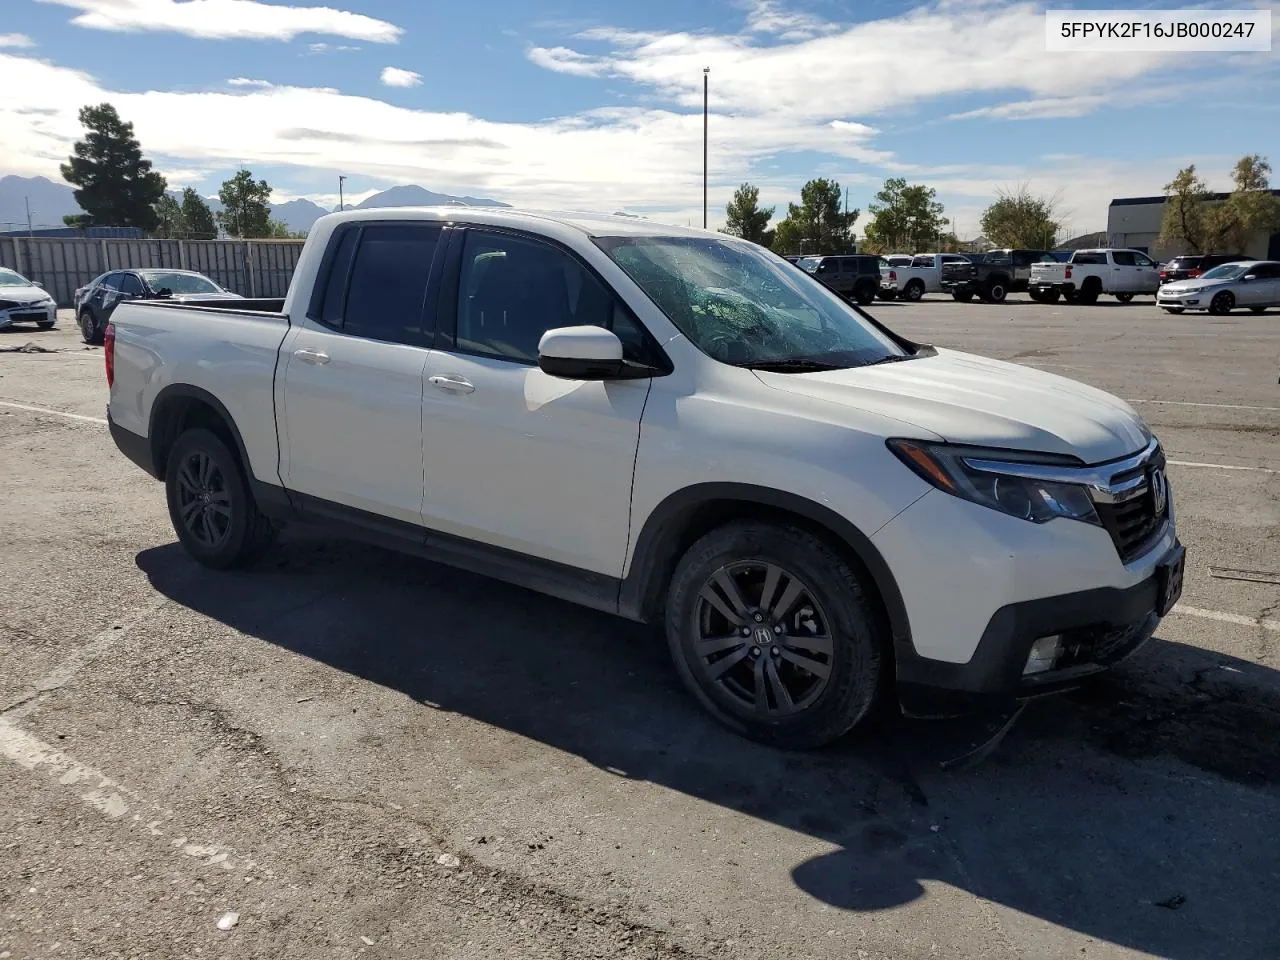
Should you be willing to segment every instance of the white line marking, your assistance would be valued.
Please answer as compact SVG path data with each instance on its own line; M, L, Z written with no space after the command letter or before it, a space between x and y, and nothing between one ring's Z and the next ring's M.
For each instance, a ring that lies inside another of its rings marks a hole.
M107 425L106 419L71 413L53 409L4 400L0 400L0 406L30 412L53 415L77 421L86 422L102 425Z
M1128 399L1124 402L1135 404L1168 405L1176 405L1196 407L1263 411L1272 412L1280 412L1280 407L1260 406L1236 404L1226 404L1201 402L1169 401L1142 399Z
M1261 472L1275 475L1278 471L1270 468L1240 465L1233 465L1191 461L1170 460L1166 462L1171 465L1196 468L1206 468L1239 471Z
M0 755L32 772L43 772L64 787L88 786L88 790L79 794L80 799L112 821L129 825L145 839L159 838L170 848L202 861L203 865L229 871L236 869L251 873L262 872L263 876L274 877L273 871L262 868L250 858L239 855L230 847L216 843L202 844L191 842L188 834L173 828L166 829L166 822L172 818L172 812L147 801L135 792L90 766L81 763L63 752L20 729L5 718L0 717Z
M1180 604L1175 606L1171 613L1245 626L1260 627L1266 630L1280 631L1280 620L1267 619L1199 608Z

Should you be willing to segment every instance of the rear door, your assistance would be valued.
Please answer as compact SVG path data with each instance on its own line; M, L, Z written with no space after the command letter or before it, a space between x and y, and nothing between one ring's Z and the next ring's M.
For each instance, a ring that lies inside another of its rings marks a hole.
M1243 306L1260 307L1280 306L1280 263L1265 262L1257 264L1247 272L1254 280L1246 282L1239 282L1234 285L1238 303Z
M550 328L590 324L611 328L623 340L625 357L645 362L657 348L613 291L574 254L537 236L479 228L453 231L446 284L441 293L439 338L428 365L422 415L425 444L424 522L433 530L612 577L620 577L626 553L632 480L641 416L651 381L647 379L605 382L568 380L547 375L537 365L539 339ZM837 264L827 257L827 277Z
M353 222L336 230L321 268L321 282L305 316L295 317L281 350L277 395L283 482L290 491L305 495L304 508L351 519L334 504L365 512L369 521L389 532L406 533L404 523L420 529L423 480L421 415L423 374L434 329L434 309L427 290L443 230L441 224L421 221Z

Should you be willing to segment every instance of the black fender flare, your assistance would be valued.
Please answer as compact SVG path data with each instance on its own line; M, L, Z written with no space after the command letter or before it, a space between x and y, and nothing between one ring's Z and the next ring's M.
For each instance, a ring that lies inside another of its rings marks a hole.
M710 482L691 485L668 496L652 510L636 537L630 567L619 588L619 613L635 620L649 621L666 586L665 580L679 558L678 552L685 529L700 509L716 504L737 507L748 513L752 506L794 514L838 540L859 561L875 585L888 620L895 652L914 653L908 616L902 595L891 569L869 537L855 525L830 508L802 496L762 486L733 482Z
M220 400L208 391L190 384L174 383L163 388L157 395L152 403L148 427L148 433L154 462L162 480L163 476L163 462L158 444L162 442L157 430L158 418L169 404L178 399L200 401L214 410L225 423L234 441L236 450L247 477L253 478L246 447L235 420Z

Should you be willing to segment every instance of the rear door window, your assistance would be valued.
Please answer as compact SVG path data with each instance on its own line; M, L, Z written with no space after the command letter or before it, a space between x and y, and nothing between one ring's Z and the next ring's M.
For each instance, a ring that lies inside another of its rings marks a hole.
M137 275L130 273L121 275L120 284L120 288L122 293L140 297L144 295L144 287Z
M375 224L361 228L350 268L345 297L334 296L342 301L341 328L345 333L369 339L403 343L421 343L428 326L424 321L426 291L431 267L442 231L439 225L423 223ZM325 316L331 315L326 297ZM339 271L331 271L331 283Z

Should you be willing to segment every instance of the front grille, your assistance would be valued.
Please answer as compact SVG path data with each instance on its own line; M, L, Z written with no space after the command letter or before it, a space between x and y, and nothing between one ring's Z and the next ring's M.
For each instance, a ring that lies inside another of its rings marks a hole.
M5 300L0 300L0 310L5 310L14 308L20 306L19 301Z
M1110 483L1114 486L1141 477L1142 483L1125 494L1125 498L1111 503L1096 502L1095 507L1101 521L1110 534L1123 562L1127 563L1143 554L1163 533L1169 514L1169 488L1164 476L1165 458L1162 450L1158 449L1152 457L1139 467L1113 476Z
M28 311L14 311L10 313L10 320L17 321L44 321L48 319L47 312L42 310L38 311L26 310Z

